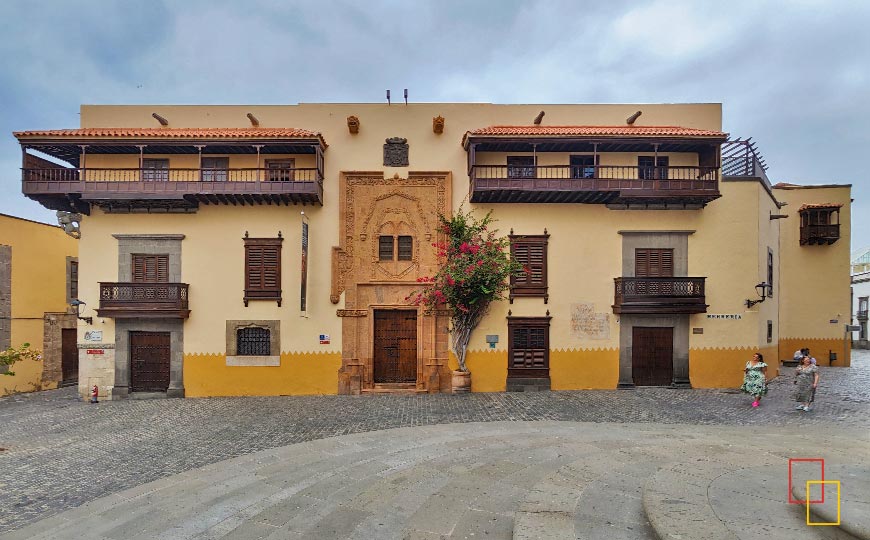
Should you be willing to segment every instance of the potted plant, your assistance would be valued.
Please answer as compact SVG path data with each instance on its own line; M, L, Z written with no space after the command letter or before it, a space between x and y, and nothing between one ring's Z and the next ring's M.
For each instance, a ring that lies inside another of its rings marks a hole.
M458 362L458 370L453 372L453 393L470 391L470 373L466 364L466 353L471 334L488 311L492 302L503 298L503 294L509 287L509 276L524 271L521 266L509 258L509 238L496 235L498 231L488 228L492 222L491 211L480 220L460 207L454 215L449 218L439 214L441 231L446 237L446 242L431 244L437 250L440 266L436 275L418 278L419 282L429 284L426 288L411 295L407 299L414 304L448 309L451 321L451 343Z

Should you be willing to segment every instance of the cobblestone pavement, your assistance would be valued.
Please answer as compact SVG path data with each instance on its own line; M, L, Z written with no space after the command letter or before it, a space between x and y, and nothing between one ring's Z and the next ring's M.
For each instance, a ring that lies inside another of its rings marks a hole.
M775 426L796 430L810 426L870 430L870 351L854 351L852 368L823 368L815 409L809 414L793 410L791 377L786 376L774 381L761 409L751 409L747 396L728 390L673 390L653 387L628 390L404 396L389 395L187 399L183 400L129 400L91 405L79 401L74 388L0 398L0 484L0 533L10 531L103 496L194 468L265 449L334 436L400 427L453 423L544 420L592 422Z

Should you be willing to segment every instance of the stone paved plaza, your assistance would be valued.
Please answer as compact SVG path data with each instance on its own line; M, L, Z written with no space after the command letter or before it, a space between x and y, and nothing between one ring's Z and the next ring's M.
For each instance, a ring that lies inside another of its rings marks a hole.
M73 388L0 399L0 532L16 537L70 538L99 524L93 538L349 538L540 538L654 538L663 532L687 535L677 517L690 509L725 529L708 531L708 538L779 538L768 524L788 538L839 538L829 527L802 528L800 518L779 501L785 458L819 453L844 475L861 476L870 466L870 353L855 350L851 369L824 368L815 409L809 413L794 411L790 377L776 379L761 409L752 409L746 396L730 391L647 388L632 390L413 396L222 398L174 400L130 400L89 405L78 400ZM774 525L758 522L739 536L721 535L735 524L734 496L746 482L763 482L750 490L758 505L773 505L762 514L777 516ZM697 471L688 481L678 475L688 462ZM775 483L778 495L763 495ZM850 508L861 508L862 501L853 500Z

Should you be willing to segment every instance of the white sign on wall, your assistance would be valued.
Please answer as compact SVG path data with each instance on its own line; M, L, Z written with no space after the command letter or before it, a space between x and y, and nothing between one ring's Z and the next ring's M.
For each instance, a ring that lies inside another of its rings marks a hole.
M102 331L93 330L91 331L86 331L84 335L84 341L98 342L102 341L102 337L103 333Z

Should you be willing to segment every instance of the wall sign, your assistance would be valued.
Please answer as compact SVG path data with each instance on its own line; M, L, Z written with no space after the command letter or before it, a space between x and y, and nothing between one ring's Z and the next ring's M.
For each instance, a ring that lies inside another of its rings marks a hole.
M101 349L87 349L86 353L92 355L103 355L104 351Z
M707 314L706 317L708 319L720 319L741 320L742 318L742 314Z
M84 334L84 341L98 342L102 341L102 337L103 333L102 331L93 330L91 331L86 331Z
M319 340L320 344L330 344L330 336L327 334L320 334L319 336Z

